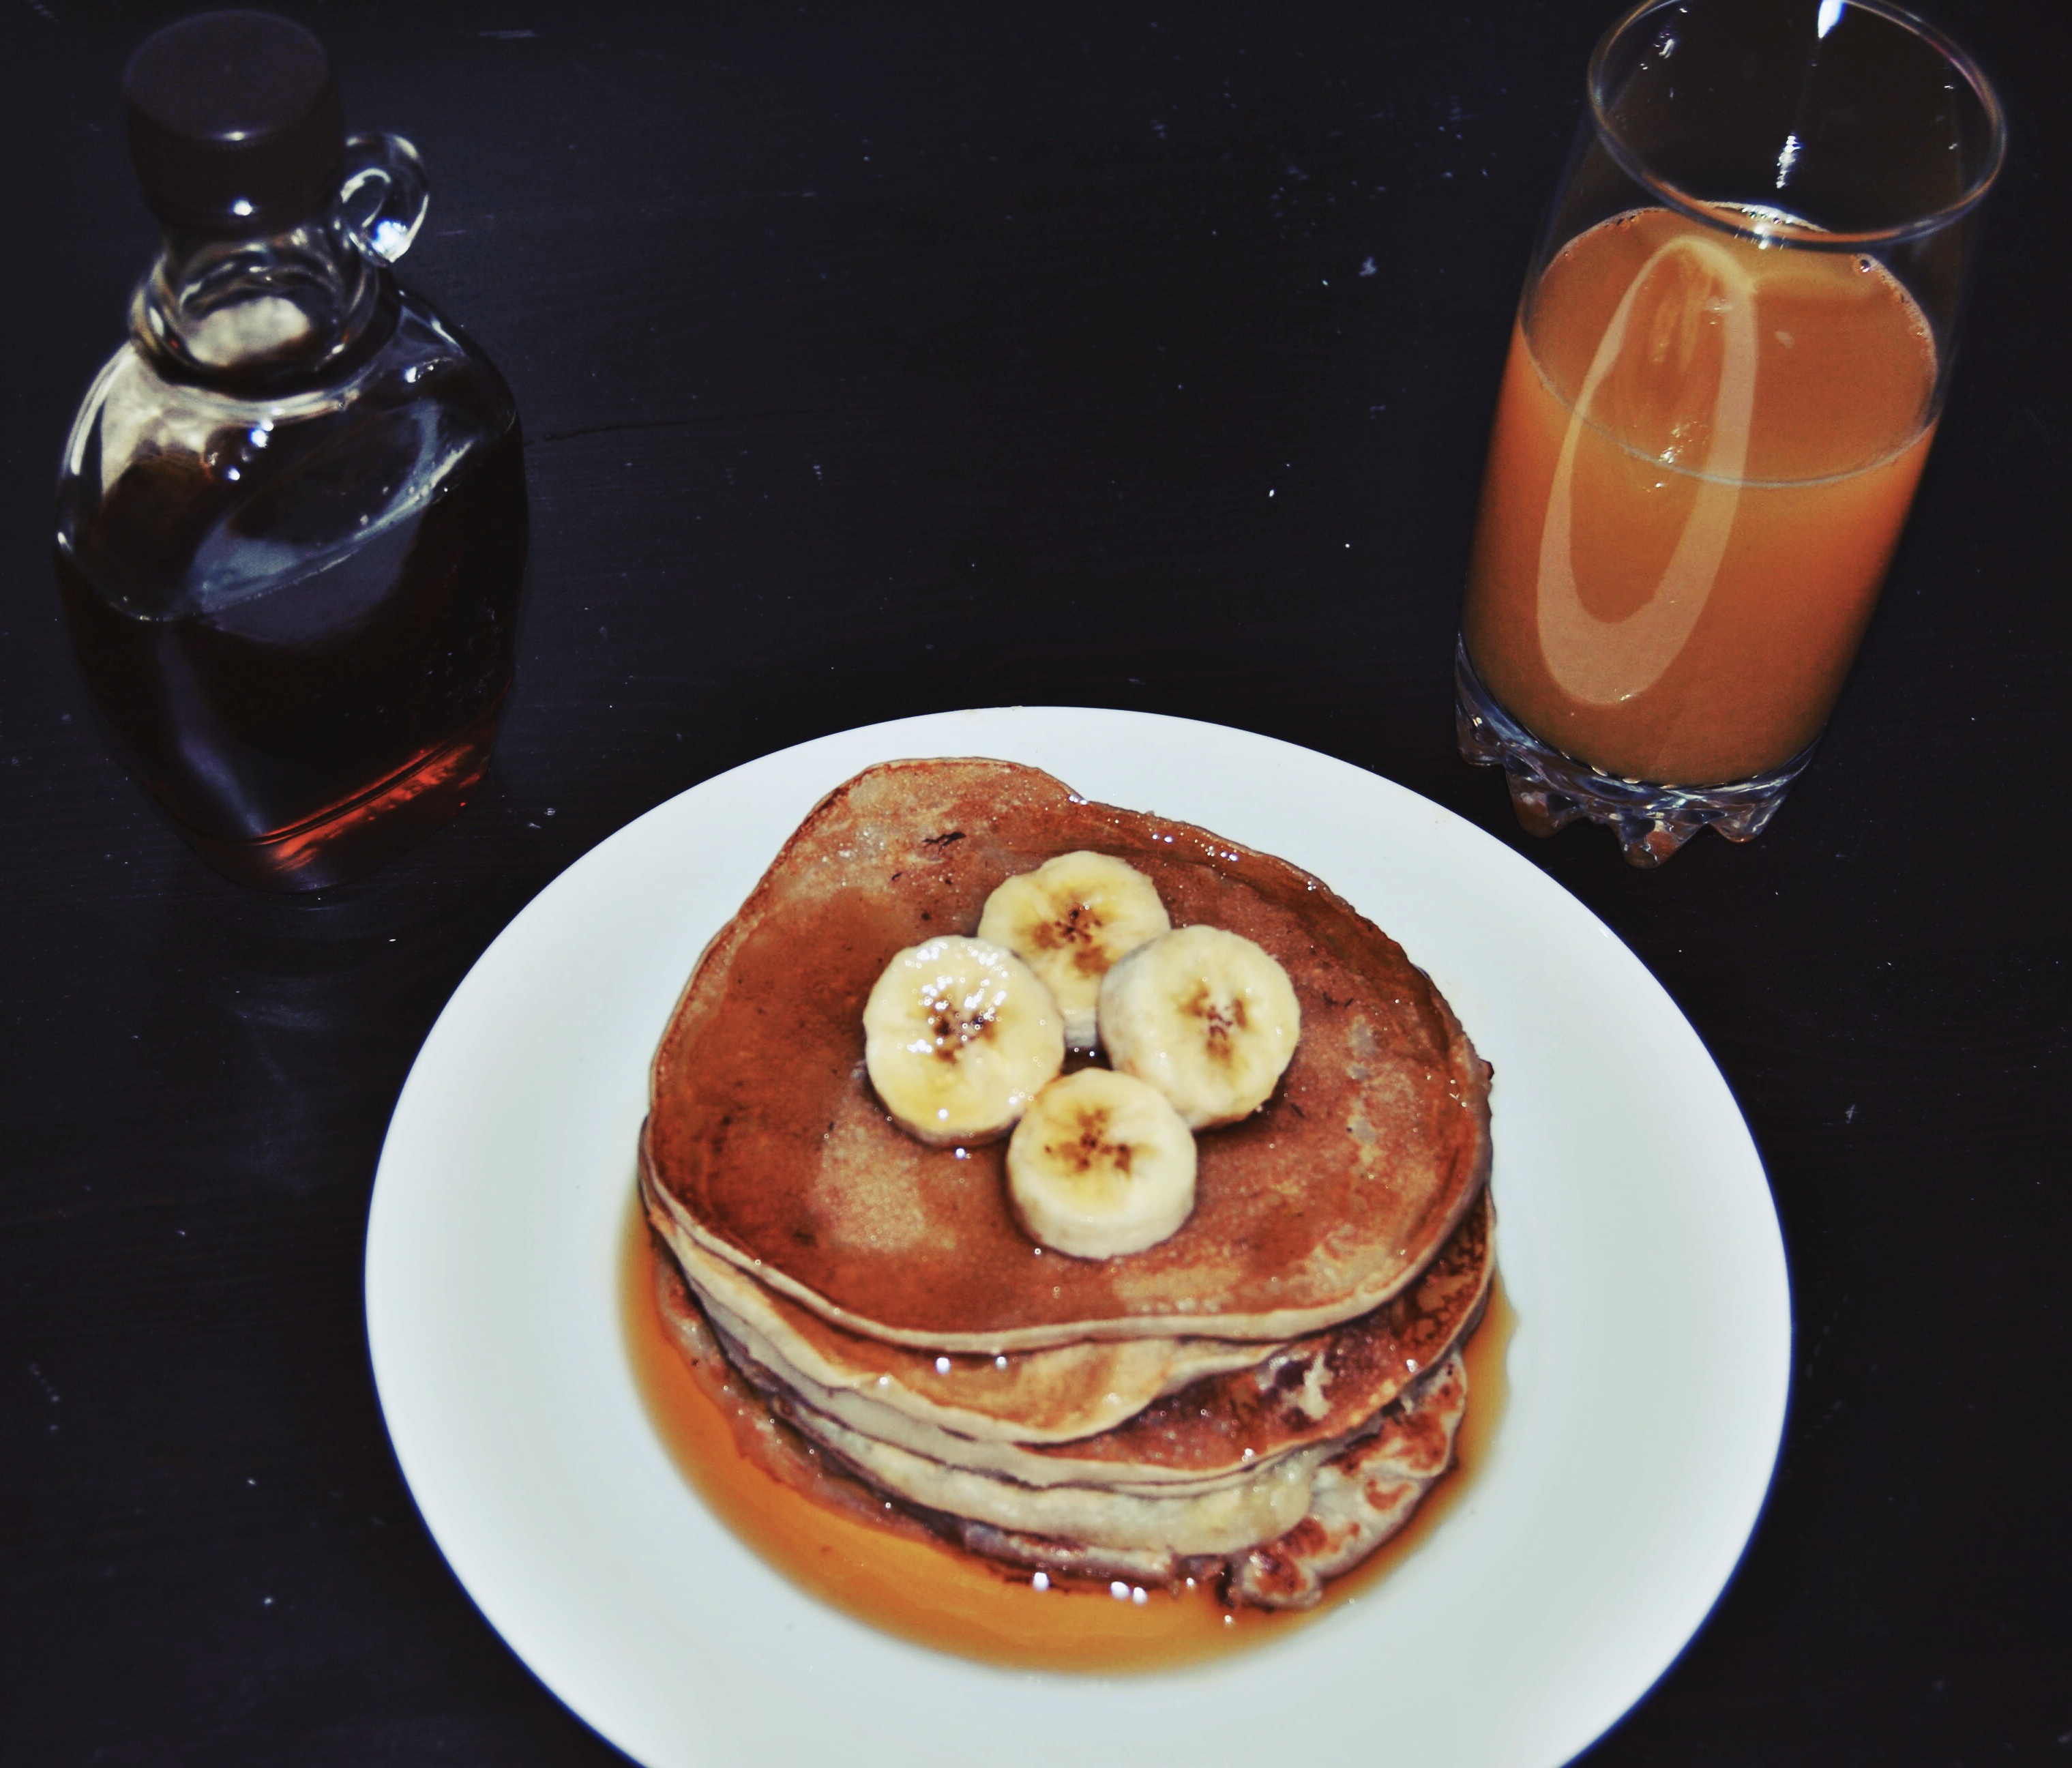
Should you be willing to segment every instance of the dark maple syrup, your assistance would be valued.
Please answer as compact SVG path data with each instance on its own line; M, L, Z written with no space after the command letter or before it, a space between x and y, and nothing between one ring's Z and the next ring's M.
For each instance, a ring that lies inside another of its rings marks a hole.
M328 430L298 459L295 425L276 426L266 490L246 499L218 462L162 456L135 463L58 549L56 566L76 652L121 759L184 836L219 870L245 883L316 889L371 869L453 816L483 773L512 672L515 623L528 529L520 431L506 394L470 384L471 364L446 360L444 408L426 406L417 383L409 401L379 401L342 434ZM373 540L340 544L339 508L356 500L381 526ZM399 335L451 335L403 294ZM450 469L456 430L476 442L457 471Z
M1464 1353L1469 1375L1469 1405L1456 1441L1456 1465L1429 1492L1407 1524L1358 1568L1331 1581L1317 1609L1296 1613L1226 1607L1206 1585L1170 1594L1155 1588L1118 1600L1108 1585L1059 1582L1039 1589L1029 1575L948 1544L817 1457L816 1490L808 1492L767 1446L764 1408L738 1378L701 1379L678 1351L662 1318L658 1289L682 1282L635 1207L629 1211L620 1271L622 1318L636 1382L652 1421L680 1471L722 1519L767 1561L815 1596L885 1630L954 1655L1011 1667L1104 1673L1150 1671L1202 1660L1280 1638L1370 1589L1439 1527L1484 1465L1508 1400L1504 1361L1515 1319L1498 1281Z

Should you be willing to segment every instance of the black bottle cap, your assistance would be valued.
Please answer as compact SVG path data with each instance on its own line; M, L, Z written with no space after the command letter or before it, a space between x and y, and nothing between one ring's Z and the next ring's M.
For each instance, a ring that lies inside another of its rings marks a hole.
M138 48L124 75L127 124L133 160L150 209L170 228L223 236L273 232L324 211L336 193L344 141L341 112L323 47L311 33L287 19L257 10L226 10L193 15L160 30Z

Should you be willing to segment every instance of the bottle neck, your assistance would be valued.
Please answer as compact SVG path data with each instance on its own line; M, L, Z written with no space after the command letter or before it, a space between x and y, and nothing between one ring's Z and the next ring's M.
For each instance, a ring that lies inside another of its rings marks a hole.
M166 232L161 255L136 292L130 312L132 335L144 351L177 377L253 389L321 380L363 337L380 308L382 273L322 218L263 236L227 238Z

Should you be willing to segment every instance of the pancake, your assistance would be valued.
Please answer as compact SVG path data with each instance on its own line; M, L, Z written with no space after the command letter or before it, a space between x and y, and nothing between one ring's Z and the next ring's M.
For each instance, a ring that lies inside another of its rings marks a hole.
M1312 1475L1318 1463L1334 1452L1331 1445L1313 1447L1285 1457L1256 1474L1197 1491L1190 1488L1157 1495L1079 1483L1038 1487L937 1462L861 1433L803 1404L796 1396L773 1392L769 1397L780 1416L838 1456L872 1484L911 1504L993 1526L1087 1546L1152 1549L1189 1556L1228 1555L1284 1534L1308 1512Z
M803 1386L855 1396L876 1410L898 1413L917 1425L972 1439L1022 1443L1067 1442L1109 1429L1203 1375L1254 1367L1275 1353L1275 1343L1163 1336L1054 1346L1005 1355L942 1354L886 1343L847 1330L758 1282L748 1272L705 1250L662 1205L643 1170L643 1195L650 1223L707 1309L724 1317L734 1336L769 1347L758 1356L786 1379Z
M914 1495L905 1459L874 1460L878 1449L1041 1491L1059 1486L1095 1487L1145 1497L1195 1495L1257 1482L1281 1462L1351 1438L1452 1351L1453 1337L1481 1309L1489 1267L1466 1260L1440 1281L1449 1323L1430 1362L1403 1359L1388 1309L1290 1346L1253 1371L1202 1379L1120 1428L1079 1444L1034 1449L932 1431L848 1391L824 1389L772 1365L767 1342L701 1297L706 1314L735 1359L761 1386L791 1402L786 1413L804 1431L870 1470L882 1473L894 1489ZM1036 1526L1025 1511L1020 1526Z
M973 1552L1059 1577L1177 1586L1184 1577L1219 1578L1225 1601L1273 1609L1309 1609L1322 1600L1326 1580L1358 1564L1407 1523L1433 1485L1450 1470L1469 1396L1466 1367L1459 1355L1452 1355L1420 1388L1390 1408L1375 1430L1317 1466L1310 1478L1309 1509L1288 1531L1240 1554L1220 1560L1190 1557L1151 1548L1083 1546L958 1519L941 1519L953 1537Z
M1039 771L994 760L926 760L873 767L821 801L701 959L665 1033L652 1070L647 1157L655 1194L683 1233L786 1299L861 1337L941 1354L1000 1354L1092 1341L1192 1337L1274 1342L1325 1330L1385 1304L1416 1280L1482 1189L1490 1162L1487 1072L1439 993L1388 936L1306 872L1189 825L1089 802ZM861 1014L870 989L893 952L938 932L968 932L997 884L1060 853L1083 848L1116 855L1152 878L1177 926L1210 923L1252 938L1282 964L1301 1002L1304 1034L1273 1100L1251 1119L1201 1136L1194 1213L1170 1240L1124 1259L1077 1260L1034 1246L1009 1213L1001 1146L931 1149L898 1130L877 1103L863 1071Z
M1468 1396L1466 1371L1458 1355L1452 1355L1410 1404L1394 1409L1378 1430L1321 1465L1311 1482L1309 1507L1305 1516L1282 1536L1250 1549L1229 1568L1226 1597L1264 1607L1312 1607L1322 1597L1325 1581L1357 1564L1404 1524L1433 1483L1449 1469Z
M671 1260L656 1260L656 1298L664 1326L709 1392L731 1412L742 1409L741 1375L760 1388L766 1409L748 1414L758 1458L767 1470L832 1507L896 1529L923 1526L981 1556L1056 1577L1128 1581L1177 1589L1185 1578L1221 1581L1227 1599L1274 1608L1308 1608L1321 1598L1325 1580L1363 1559L1406 1520L1431 1485L1449 1469L1467 1398L1466 1374L1457 1351L1348 1439L1284 1462L1246 1490L1211 1495L1213 1501L1107 1502L1100 1492L1067 1487L1036 1507L1022 1502L1012 1482L937 1469L918 1457L885 1457L852 1433L815 1429L804 1408L737 1351L730 1356ZM845 1487L838 1474L844 1467L861 1483ZM886 1492L897 1494L897 1510L882 1506Z
M1001 1427L976 1437L893 1400L912 1379L915 1353L850 1339L843 1368L814 1357L816 1338L791 1338L783 1305L723 1262L698 1253L679 1262L706 1314L738 1359L754 1365L759 1384L790 1394L812 1415L800 1427L819 1437L819 1419L935 1462L1035 1486L1092 1483L1149 1494L1182 1486L1198 1490L1257 1475L1284 1456L1354 1433L1442 1360L1482 1309L1494 1269L1486 1198L1469 1213L1412 1289L1367 1316L1252 1357L1249 1366L1200 1372L1182 1387L1144 1402L1128 1420L1082 1441L1059 1443L1012 1440ZM1128 1341L1083 1347L1092 1359L1128 1350L1155 1351L1174 1341ZM1006 1359L1005 1380L1019 1364L1058 1359L1066 1351L1052 1349Z

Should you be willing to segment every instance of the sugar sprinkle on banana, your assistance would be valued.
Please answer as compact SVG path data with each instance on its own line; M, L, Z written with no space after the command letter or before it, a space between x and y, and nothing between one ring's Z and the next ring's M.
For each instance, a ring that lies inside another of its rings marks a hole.
M983 940L946 934L895 954L874 986L864 1010L866 1068L880 1102L904 1129L938 1146L987 1141L1007 1133L1042 1087L1059 1074L1064 1058L1063 1023L1049 991L1028 966L1006 948Z
M1058 855L1033 870L1009 878L991 892L977 927L980 937L1005 947L1023 959L1050 989L1063 1014L1067 1041L1072 1048L1092 1049L1096 1041L1098 996L1102 978L1114 963L1171 927L1169 915L1151 879L1120 859L1082 849Z

